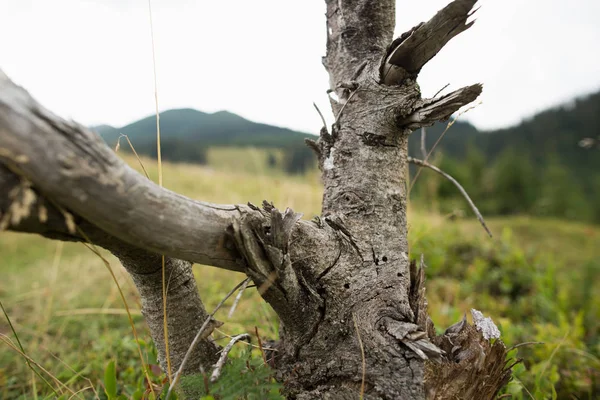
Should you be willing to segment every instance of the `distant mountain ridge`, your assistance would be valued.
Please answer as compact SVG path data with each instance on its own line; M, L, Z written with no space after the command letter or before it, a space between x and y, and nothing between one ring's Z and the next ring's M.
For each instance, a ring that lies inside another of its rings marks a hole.
M459 161L465 158L469 147L475 147L484 154L486 163L491 163L502 153L510 148L530 159L533 165L540 169L552 162L558 163L577 179L581 179L600 170L600 157L597 151L586 150L578 146L578 142L585 137L597 138L600 134L600 92L578 98L566 104L543 111L513 127L490 131L480 131L468 122L457 121L450 127L437 147L435 152L440 152ZM160 112L161 132L161 144L168 158L174 161L203 162L200 153L210 146L247 146L292 149L297 152L303 152L302 158L310 157L310 152L304 144L304 138L315 136L293 130L250 121L228 111L206 113L194 109L184 108ZM113 147L119 135L126 134L140 153L154 156L156 151L156 117L152 115L120 128L102 124L93 128ZM439 123L427 129L426 143L427 149L431 149L446 127L447 123ZM409 154L420 158L420 132L414 132L409 139Z
M465 159L470 145L482 152L487 163L491 163L503 153L510 150L528 158L536 169L541 170L551 164L558 164L569 172L573 179L580 180L586 188L592 175L597 175L600 170L600 151L581 148L578 143L585 138L596 138L600 136L600 92L596 92L541 112L515 126L491 131L479 131L470 123L458 121L447 131L436 150L459 161ZM427 148L431 149L446 127L446 124L438 124L427 129L426 142ZM411 135L409 143L409 153L420 158L420 134L416 132Z
M201 145L205 147L218 146L240 146L273 147L285 147L298 144L311 135L284 128L253 122L228 111L221 111L209 114L195 109L186 108L169 110L160 113L161 143L170 141L185 142L191 145ZM140 146L144 148L149 144L155 144L156 138L156 116L152 115L120 128L115 128L108 125L101 125L93 127L110 146L115 143L120 134L127 135L136 147Z

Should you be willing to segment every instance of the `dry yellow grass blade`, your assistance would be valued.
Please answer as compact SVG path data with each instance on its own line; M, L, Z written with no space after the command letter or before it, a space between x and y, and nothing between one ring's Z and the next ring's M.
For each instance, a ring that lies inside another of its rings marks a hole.
M151 0L148 0L151 37L152 47L153 71L154 82L155 104L157 139L157 152L158 174L158 182L159 186L163 187L162 161L161 152L160 127L160 119L158 101L158 93L157 82L156 63L153 25L152 16ZM167 303L167 296L165 270L165 257L163 254L162 259L162 286L163 308L163 326L165 342L165 355L167 363L167 373L170 384L172 381L171 365L170 358L169 343L168 326Z
M63 389L72 394L76 394L72 390L65 385L57 378L51 373L30 357L23 352L4 334L0 333L0 340L4 342L7 345L15 352L25 359L28 363L33 364L58 384L60 393L63 394ZM31 370L35 371L34 369Z
M120 147L120 139L124 137L127 141L138 162L147 178L150 179L149 175L144 166L139 155L138 154L128 136L129 135L121 134L117 140L117 144L115 148L115 152L119 152L118 151Z
M68 310L58 311L54 312L53 315L59 317L81 315L127 315L128 313L126 309L110 308L81 308L79 309ZM129 310L130 315L142 315L141 310Z
M77 230L80 234L87 242L82 243L97 256L100 258L109 272L117 288L125 308L136 344L140 359L141 365L148 383L152 391L154 391L151 384L151 379L149 375L147 366L146 366L141 348L140 343L130 310L127 302L121 287L109 261L104 257L102 255L94 244L90 240L88 236L77 226Z

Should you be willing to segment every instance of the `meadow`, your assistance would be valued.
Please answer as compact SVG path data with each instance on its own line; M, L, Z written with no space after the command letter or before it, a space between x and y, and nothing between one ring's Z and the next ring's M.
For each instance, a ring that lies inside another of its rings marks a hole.
M512 357L524 359L515 368L515 377L504 392L518 399L592 399L600 397L600 303L596 296L600 291L600 227L561 220L537 219L524 216L487 220L495 238L489 239L472 216L443 215L428 205L437 203L431 199L420 198L410 200L409 239L412 258L418 259L423 253L427 267L427 291L430 314L438 329L443 330L474 308L493 318L502 332L502 339L509 347L532 341L511 351ZM28 357L48 372L39 372L53 386L55 393L29 367L15 346L16 341L4 315L0 320L0 399L54 398L64 394L65 398L106 398L103 386L107 366L115 361L118 391L128 398L134 398L143 376L135 342L118 290L102 260L82 244L56 242L29 235L0 232L0 298ZM219 203L259 203L265 198L281 208L291 207L309 219L319 213L322 192L316 170L301 176L289 176L267 166L267 152L255 149L210 149L207 166L165 163L163 169L165 187L192 198ZM258 332L263 339L277 337L277 317L254 290L246 290L232 318L227 317L232 300L215 316L225 323L215 335L226 343L230 335ZM205 266L195 266L195 272L200 292L207 309L211 310L244 275ZM116 259L104 252L130 305L147 362L156 363L152 343L140 313L139 298L131 281ZM156 161L142 159L152 180L157 176ZM164 378L158 369L152 368L153 378L160 383ZM141 171L136 158L124 156L130 164ZM418 179L427 180L427 173Z

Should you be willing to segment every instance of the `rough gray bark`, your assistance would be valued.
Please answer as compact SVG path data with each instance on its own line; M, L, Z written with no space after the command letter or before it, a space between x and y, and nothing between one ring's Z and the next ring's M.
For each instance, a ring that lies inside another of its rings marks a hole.
M193 275L191 262L166 257L165 264L165 274L168 283L167 302L169 345L169 351L172 373L180 366L191 342L208 315L200 298L195 279ZM142 300L142 313L150 329L151 335L157 347L159 361L163 370L167 371L163 321L162 278L162 257L145 251L115 252L132 277ZM214 327L220 325L214 320L206 331L207 339L200 341L184 368L184 373L197 373L202 369L209 372L219 357L220 347L213 342L210 336ZM142 265L145 269L139 270Z
M323 62L330 76L330 89L338 98L330 100L336 120L329 130L324 126L318 141L309 143L318 154L324 187L322 215L309 222L292 210L279 211L274 205L221 206L192 201L155 185L126 166L92 133L78 125L61 120L42 107L0 73L0 164L0 189L21 184L19 193L0 196L0 209L8 229L34 232L58 239L81 240L78 230L69 229L62 210L67 210L91 240L118 255L138 286L151 332L160 350L163 346L160 253L187 261L169 259L167 265L173 276L170 289L170 329L177 344L172 368L179 366L185 341L190 341L206 313L197 294L188 260L244 272L253 280L264 299L270 303L281 319L280 340L272 363L290 399L357 399L363 390L365 399L467 398L477 392L480 398L493 398L511 374L505 365L505 347L497 340L493 345L476 329L461 321L437 337L426 310L423 269L409 264L407 236L407 144L410 131L446 118L481 94L481 85L473 85L434 99L422 99L416 80L419 71L450 39L471 26L466 22L475 0L456 0L427 21L393 41L394 0L327 0L327 52ZM206 338L188 372L213 361L214 344ZM40 218L37 201L26 188L48 201L47 218Z

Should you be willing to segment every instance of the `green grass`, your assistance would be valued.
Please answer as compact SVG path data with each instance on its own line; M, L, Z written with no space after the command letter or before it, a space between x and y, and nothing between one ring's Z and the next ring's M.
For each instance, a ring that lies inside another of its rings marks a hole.
M521 217L488 220L496 238L487 239L477 221L470 219L452 220L420 210L414 203L410 214L409 240L413 259L424 253L427 265L427 289L431 315L438 328L444 328L455 322L472 307L494 317L508 346L527 341L542 341L546 344L519 348L518 355L526 360L517 369L517 377L506 390L519 398L551 398L554 390L560 398L595 398L600 388L600 306L595 294L600 293L600 230L597 226ZM28 354L74 392L92 386L101 394L105 368L115 359L119 388L133 394L142 377L136 347L117 289L101 260L81 244L61 244L30 235L0 232L0 258L1 262L0 297ZM319 213L322 192L316 172L290 178L266 167L266 153L259 150L223 150L208 154L213 165L205 166L164 163L164 183L166 187L193 198L220 203L259 203L265 198L279 207L292 207L309 218ZM262 337L277 338L277 317L253 290L247 290L232 319L227 318L228 306L218 313L216 318L226 323L215 336L223 337L244 332L253 333L256 325ZM22 358L0 341L0 399L34 398L34 391L41 396L52 392L28 368ZM195 272L201 294L207 308L211 310L243 275L204 266L195 266ZM139 311L139 299L131 280L115 258L106 254L125 293L141 338L145 342L144 353L152 363L154 356L150 338ZM144 158L144 164L153 180L157 175L156 162ZM5 320L0 320L0 332L15 341ZM85 399L95 397L91 388L80 392ZM128 161L137 168L136 160L128 157Z

